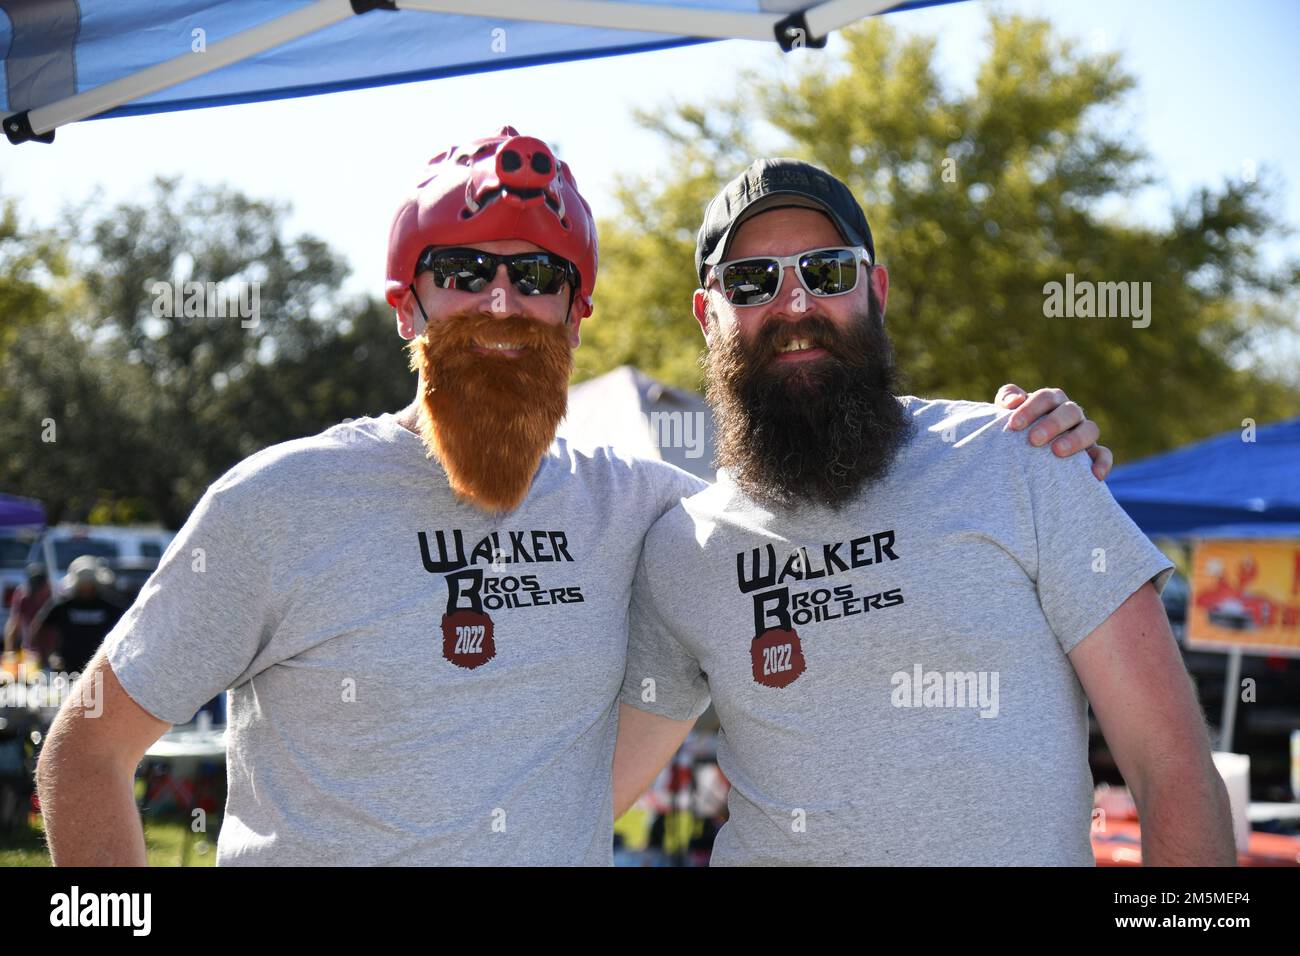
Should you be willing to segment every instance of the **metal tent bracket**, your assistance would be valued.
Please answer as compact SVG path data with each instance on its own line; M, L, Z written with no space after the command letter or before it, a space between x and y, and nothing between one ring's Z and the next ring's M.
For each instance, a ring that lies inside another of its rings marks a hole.
M29 111L25 110L10 115L4 119L4 127L6 135L12 144L18 144L29 141L35 141L49 144L53 142L55 133L53 129L39 134L35 133L30 122Z
M787 53L798 47L804 48L820 49L826 47L827 36L812 36L804 12L798 11L780 20L774 26L774 30L776 41L782 50Z

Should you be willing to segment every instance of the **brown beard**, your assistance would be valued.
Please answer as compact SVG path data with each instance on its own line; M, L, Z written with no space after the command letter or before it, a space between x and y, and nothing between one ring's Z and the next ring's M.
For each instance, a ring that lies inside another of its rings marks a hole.
M738 326L716 341L705 356L707 395L718 429L717 464L727 469L738 486L751 497L771 506L795 509L806 504L840 509L868 483L885 475L910 433L912 423L897 400L900 378L883 325L883 313L873 292L869 307L841 329L819 314L810 315L797 322L769 321L757 330L750 342L740 338ZM831 353L812 363L786 366L772 363L779 344L801 336Z
M528 492L534 475L565 414L572 357L565 325L553 325L519 316L496 317L474 313L448 316L444 321L433 323L410 344L410 367L421 374L424 385L418 416L419 431L431 459L436 457L448 475L454 494L484 511L503 513L519 507ZM485 341L506 341L524 346L523 354L516 357L481 355L470 348L481 333Z

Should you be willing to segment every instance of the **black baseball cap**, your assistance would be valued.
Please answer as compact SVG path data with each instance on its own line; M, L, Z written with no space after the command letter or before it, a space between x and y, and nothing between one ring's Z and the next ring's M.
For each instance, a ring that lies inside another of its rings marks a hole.
M866 247L872 264L876 261L873 240L864 212L846 184L820 167L792 158L764 158L757 160L724 187L708 204L696 241L695 263L700 282L704 283L708 267L725 260L731 240L740 224L752 215L775 208L795 206L812 208L827 214L847 245Z

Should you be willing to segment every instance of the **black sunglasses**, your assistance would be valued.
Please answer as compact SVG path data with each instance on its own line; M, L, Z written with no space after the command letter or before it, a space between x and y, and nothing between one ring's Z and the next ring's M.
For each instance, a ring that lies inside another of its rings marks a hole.
M473 292L480 291L494 280L499 265L504 264L510 281L520 293L528 296L558 293L566 283L577 285L577 269L571 262L554 254L543 251L498 255L471 248L436 249L431 246L423 252L417 263L415 274L431 271L439 288Z

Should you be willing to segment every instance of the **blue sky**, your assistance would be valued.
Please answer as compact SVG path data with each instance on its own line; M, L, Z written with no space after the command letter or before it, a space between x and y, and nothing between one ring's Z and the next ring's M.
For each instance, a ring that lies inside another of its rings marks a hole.
M552 142L571 166L598 215L611 213L615 173L657 169L672 160L660 143L632 126L631 110L672 100L702 101L708 90L729 88L745 67L786 68L770 43L731 41L665 51L299 99L76 124L59 131L54 146L0 144L0 193L20 198L22 214L28 222L51 223L63 202L83 199L99 188L109 200L137 196L154 174L182 174L193 180L224 181L248 193L293 204L292 230L316 233L347 256L354 269L348 288L381 295L387 230L392 210L424 160L448 143L476 137L507 123ZM1247 171L1269 169L1286 187L1277 200L1290 225L1300 228L1300 132L1293 92L1300 86L1300 61L1292 47L1300 32L1300 2L1285 0L999 0L996 9L1045 16L1089 48L1119 50L1138 81L1131 126L1141 137L1165 182L1134 205L1131 215L1156 218L1172 199ZM968 83L982 54L988 3L980 1L891 15L894 25L939 37L941 65L953 83ZM1300 240L1271 250L1300 256ZM807 50L791 56L796 60L820 55ZM355 118L367 117L359 136Z

